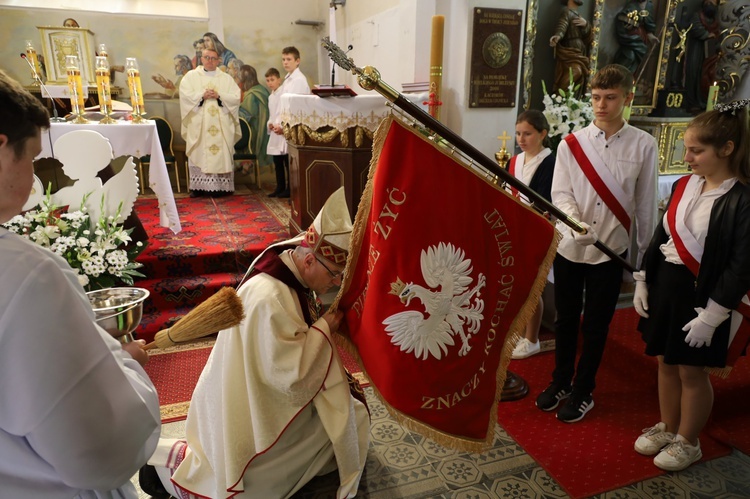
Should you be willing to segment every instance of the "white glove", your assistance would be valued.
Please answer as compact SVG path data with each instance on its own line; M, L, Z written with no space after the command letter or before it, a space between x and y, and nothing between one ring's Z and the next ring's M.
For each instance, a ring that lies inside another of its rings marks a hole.
M633 300L633 304L635 309L639 316L645 318L649 318L648 309L648 286L645 281L635 281L635 288Z
M710 346L712 338L716 328L715 326L711 326L702 321L699 316L698 316L686 324L682 329L688 333L686 336L684 341L689 344L690 347L699 348L703 346Z
M699 348L703 346L710 346L715 329L725 320L729 317L730 309L720 305L709 298L706 308L696 308L695 311L698 312L698 316L689 322L683 327L683 331L688 332L684 341L694 348Z
M583 246L593 245L598 239L598 238L594 230L587 224L583 222L579 222L579 225L586 229L586 234L581 234L576 231L571 230L574 238L575 242Z

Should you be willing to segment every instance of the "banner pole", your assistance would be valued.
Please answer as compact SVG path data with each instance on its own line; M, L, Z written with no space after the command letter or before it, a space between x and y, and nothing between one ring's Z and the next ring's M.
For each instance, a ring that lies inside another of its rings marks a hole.
M375 90L423 125L434 132L461 151L465 155L490 172L525 195L540 211L547 212L564 223L573 230L581 234L585 234L586 230L578 221L569 216L507 171L499 167L496 162L484 154L432 116L407 99L399 92L382 80L379 72L376 68L369 66L362 68L357 67L336 44L327 37L322 40L323 46L328 52L330 58L339 66L357 76L359 85L366 90ZM593 245L629 272L635 271L632 265L598 239Z

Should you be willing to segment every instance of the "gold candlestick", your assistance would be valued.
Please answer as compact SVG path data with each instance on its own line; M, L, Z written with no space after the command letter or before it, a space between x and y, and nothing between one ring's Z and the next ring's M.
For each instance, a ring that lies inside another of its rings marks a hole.
M116 122L111 116L112 112L112 105L110 83L110 71L108 61L106 56L96 56L96 76L97 90L101 114L105 117L98 123L105 124L112 124Z
M506 165L511 157L506 147L507 140L509 140L512 138L506 133L508 132L504 130L502 135L497 137L498 139L502 141L501 147L499 151L495 153L495 157L498 164L501 168L505 168Z
M38 59L37 51L34 48L31 40L26 40L26 48L25 50L27 58L31 64L32 68L32 81L31 85L35 86L39 86L41 77L41 68Z
M89 122L83 116L85 104L84 100L82 80L77 56L70 55L66 57L66 66L70 96L71 109L72 113L75 117L71 122L79 124Z
M147 122L143 117L146 114L141 83L140 73L137 62L135 58L126 58L126 69L128 82L128 86L130 91L131 104L133 108L132 115L132 122L136 124Z

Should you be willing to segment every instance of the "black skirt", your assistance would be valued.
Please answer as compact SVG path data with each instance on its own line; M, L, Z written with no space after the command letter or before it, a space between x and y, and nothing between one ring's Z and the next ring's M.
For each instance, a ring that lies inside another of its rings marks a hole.
M703 346L698 348L690 347L684 340L687 334L682 328L698 315L695 309L695 276L683 265L677 265L663 261L658 268L658 274L649 288L648 305L649 319L640 319L638 327L646 344L645 353L650 356L664 356L665 364L716 367L725 367L727 355L729 334L731 319L727 319L716 329L710 346Z

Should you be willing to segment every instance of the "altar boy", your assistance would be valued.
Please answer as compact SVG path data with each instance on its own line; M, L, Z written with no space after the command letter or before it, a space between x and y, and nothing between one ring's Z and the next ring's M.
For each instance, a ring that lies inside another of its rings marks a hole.
M96 497L137 498L138 494L130 479L156 448L161 427L157 392L143 368L148 359L141 342L121 344L95 323L93 311L75 272L61 256L0 226L0 400L0 496L10 498ZM49 115L39 101L0 69L0 223L6 222L22 211L33 186L33 159L41 152L41 131L49 126Z
M556 319L555 325L556 353L552 382L537 398L536 404L541 410L552 411L567 399L557 413L558 420L568 423L580 421L594 406L592 394L595 387L595 378L604 350L609 327L619 295L623 269L593 245L598 239L624 257L630 246L632 229L637 231L637 268L649 243L656 217L656 190L657 148L655 139L645 132L629 125L623 118L623 111L633 100L633 75L626 67L612 64L601 68L592 79L592 101L595 119L588 127L567 136L558 147L551 194L553 204L581 223L587 232L581 235L560 224L560 230L563 235L554 264ZM581 357L576 366L579 325L583 338Z

